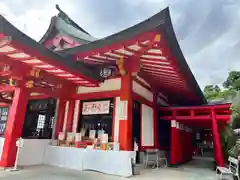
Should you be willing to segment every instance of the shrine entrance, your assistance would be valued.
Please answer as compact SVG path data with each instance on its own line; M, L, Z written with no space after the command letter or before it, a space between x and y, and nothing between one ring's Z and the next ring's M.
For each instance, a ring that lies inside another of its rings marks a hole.
M27 111L25 117L24 126L23 124L22 138L32 139L51 139L52 135L52 132L54 124L54 119L56 104L56 100L54 99L48 98L50 99L36 100L32 100L28 102Z
M170 160L170 164L174 166L182 164L192 160L194 155L203 159L208 159L210 155L210 157L214 157L215 163L213 161L212 165L224 166L224 160L220 138L219 132L227 125L230 119L230 104L223 104L219 105L212 105L193 107L180 107L160 108L161 114L161 119L171 121L171 131Z

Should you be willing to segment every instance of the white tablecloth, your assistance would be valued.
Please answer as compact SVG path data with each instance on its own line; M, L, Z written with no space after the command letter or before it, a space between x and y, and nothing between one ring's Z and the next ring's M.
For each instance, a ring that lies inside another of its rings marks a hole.
M116 175L126 177L132 176L132 169L131 158L135 158L135 152L131 151L105 151L99 150L83 149L68 147L48 146L46 152L44 160L45 164L57 166L71 169L80 170L93 170L108 174Z

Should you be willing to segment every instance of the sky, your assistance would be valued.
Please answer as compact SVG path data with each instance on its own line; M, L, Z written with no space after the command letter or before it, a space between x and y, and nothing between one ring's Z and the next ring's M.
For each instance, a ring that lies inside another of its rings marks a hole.
M0 0L0 13L19 29L29 36L38 41L45 33L49 25L52 16L57 15L57 11L54 4L59 4L60 8L68 14L72 19L93 36L100 38L107 36L129 27L146 19L168 6L170 7L170 12L175 32L181 48L188 64L200 86L203 89L205 85L214 84L221 85L227 77L229 71L234 70L240 70L240 1L238 0L142 0Z

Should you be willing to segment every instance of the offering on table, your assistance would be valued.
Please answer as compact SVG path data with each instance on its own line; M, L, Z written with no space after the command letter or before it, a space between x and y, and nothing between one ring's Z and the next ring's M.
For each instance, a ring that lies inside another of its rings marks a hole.
M80 133L76 133L75 136L75 141L77 142L81 142L82 140L82 134Z
M89 133L89 138L91 139L95 139L96 134L96 130L90 130Z
M108 142L108 134L102 134L100 137L100 142L103 144L107 144Z
M74 134L72 133L67 133L67 138L66 142L67 146L72 146L74 143Z
M108 143L107 146L107 150L113 150L113 143Z
M65 144L65 136L64 132L60 132L58 136L58 140L57 145L61 146L61 145Z

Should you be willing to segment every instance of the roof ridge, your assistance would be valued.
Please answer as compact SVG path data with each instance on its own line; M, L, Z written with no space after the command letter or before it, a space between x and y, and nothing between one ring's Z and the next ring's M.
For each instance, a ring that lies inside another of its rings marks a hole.
M87 34L91 36L88 32L81 27L70 18L65 12L61 10L58 4L56 4L56 9L59 11L58 16L59 17L66 22L66 23L71 25L77 29L82 31Z

